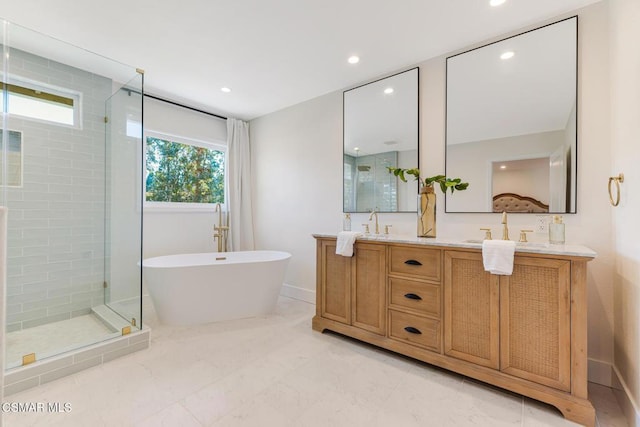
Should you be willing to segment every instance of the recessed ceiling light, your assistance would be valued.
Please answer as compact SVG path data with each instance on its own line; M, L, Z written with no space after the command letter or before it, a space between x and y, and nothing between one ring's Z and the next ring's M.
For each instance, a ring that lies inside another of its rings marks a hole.
M391 87L389 87L384 90L385 95L386 94L390 94L394 92L394 89Z
M231 91L231 89L227 87L222 87L220 90L225 93L230 93Z
M357 64L360 60L360 58L359 57L354 55L348 58L348 62L351 64Z
M506 165L502 165L501 164L500 169L505 169L508 167Z
M494 7L499 6L505 3L507 1L505 0L490 0L490 6Z
M506 51L500 55L500 57L502 60L506 60L511 58L516 54L512 51Z

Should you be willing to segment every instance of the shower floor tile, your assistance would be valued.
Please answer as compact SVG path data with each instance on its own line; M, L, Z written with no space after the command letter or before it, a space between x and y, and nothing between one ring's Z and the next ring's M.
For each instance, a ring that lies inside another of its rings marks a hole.
M114 336L114 332L92 314L88 314L70 319L18 331L11 332L6 335L6 368L21 366L23 355L35 353L37 360L56 355L66 351L95 343ZM116 331L115 336L119 335Z

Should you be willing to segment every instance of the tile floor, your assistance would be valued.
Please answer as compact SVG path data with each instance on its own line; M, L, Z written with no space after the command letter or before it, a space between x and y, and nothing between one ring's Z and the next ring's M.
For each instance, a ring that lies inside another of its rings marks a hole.
M313 305L281 297L276 314L267 317L218 323L189 328L160 326L152 311L146 313L145 322L152 327L152 348L6 398L7 402L71 403L71 412L4 413L4 426L93 426L199 427L204 426L332 426L570 426L554 408L412 360L330 333L321 334L311 330L311 318L315 309ZM625 421L610 389L590 383L590 394L595 405L600 426L626 426Z
M35 353L38 360L58 354L62 351L66 351L83 347L119 335L111 330L100 320L92 314L88 314L69 319L42 325L6 334L5 350L6 366L10 368L20 366L22 362L22 356L31 353Z

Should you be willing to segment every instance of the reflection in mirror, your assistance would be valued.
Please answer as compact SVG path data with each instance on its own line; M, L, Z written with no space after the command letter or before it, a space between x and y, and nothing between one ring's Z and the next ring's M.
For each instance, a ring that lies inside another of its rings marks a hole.
M468 190L453 197L446 196L446 212L535 212L576 213L577 96L577 16L447 58L446 176L464 176L471 184Z
M418 67L344 92L344 127L343 182L344 212L369 212L375 210L381 212L416 212L416 206L417 182L410 185L398 185L398 178L388 172L387 167L418 168Z

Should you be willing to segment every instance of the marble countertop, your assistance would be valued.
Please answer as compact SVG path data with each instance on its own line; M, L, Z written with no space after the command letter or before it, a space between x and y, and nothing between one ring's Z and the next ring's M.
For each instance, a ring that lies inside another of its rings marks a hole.
M380 235L369 234L367 235L362 234L356 238L359 241L371 241L397 243L402 243L433 246L441 246L461 248L482 249L482 240L477 240L449 239L443 238L424 238L411 236L389 235L380 234ZM516 242L516 252L559 255L566 256L572 256L594 258L597 256L596 252L586 246L573 244L555 244L531 242L524 243ZM313 238L337 238L337 233L314 233Z

